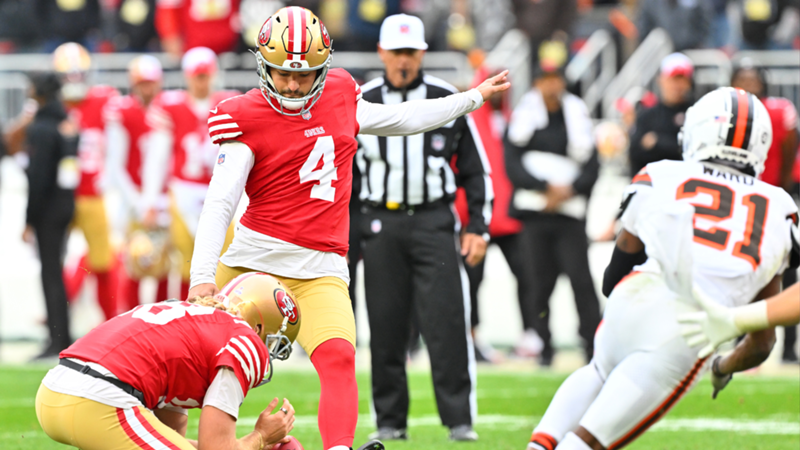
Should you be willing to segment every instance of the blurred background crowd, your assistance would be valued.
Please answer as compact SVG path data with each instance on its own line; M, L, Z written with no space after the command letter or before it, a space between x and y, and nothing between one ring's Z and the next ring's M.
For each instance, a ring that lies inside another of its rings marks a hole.
M604 300L599 288L617 226L614 220L622 189L647 162L682 158L678 135L686 109L703 94L721 85L735 85L761 97L770 112L775 136L763 178L797 196L800 173L797 108L800 97L800 0L249 0L0 0L0 124L3 128L0 194L0 337L4 339L42 339L49 329L49 345L41 355L51 356L93 325L141 302L186 294L193 236L200 210L182 207L175 197L207 182L217 154L205 131L207 111L225 97L257 87L254 59L248 52L264 20L282 6L303 6L319 14L334 40L333 66L346 68L362 83L384 73L376 52L383 18L400 12L422 18L428 49L421 68L462 89L490 74L509 68L513 87L510 95L492 100L473 114L491 167L495 201L489 253L484 263L468 267L477 357L493 363L513 355L551 365L557 347L578 347L587 359ZM176 141L204 150L195 172L188 174L170 156ZM49 312L47 329L38 306L25 313L12 307L21 295L44 297ZM797 362L795 332L786 330L782 359ZM137 143L131 133L163 132L168 142ZM162 161L148 166L143 155L161 144ZM360 341L367 342L366 322L358 308ZM195 114L187 132L179 130L187 114ZM354 282L350 293L357 299L364 291ZM350 252L355 278L359 255ZM84 279L92 279L96 289L83 289ZM41 260L39 266L24 264L24 258ZM418 340L411 335L408 348L418 349ZM22 241L39 244L36 254ZM81 301L95 306L66 308ZM455 206L467 209L460 193ZM357 225L359 205L351 207ZM356 234L350 248L361 248ZM188 105L182 113L173 105ZM787 273L787 285L797 276Z

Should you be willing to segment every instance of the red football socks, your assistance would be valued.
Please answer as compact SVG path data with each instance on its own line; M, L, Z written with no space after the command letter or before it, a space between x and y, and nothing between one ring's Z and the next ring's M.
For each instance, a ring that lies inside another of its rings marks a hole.
M311 359L320 379L321 389L318 418L318 423L324 450L337 446L352 447L355 431L358 419L358 391L355 374L355 352L352 344L343 339L332 339L323 343L314 350Z
M115 287L115 276L113 269L102 273L94 273L97 280L97 296L98 302L104 314L106 320L109 320L117 315L117 293Z

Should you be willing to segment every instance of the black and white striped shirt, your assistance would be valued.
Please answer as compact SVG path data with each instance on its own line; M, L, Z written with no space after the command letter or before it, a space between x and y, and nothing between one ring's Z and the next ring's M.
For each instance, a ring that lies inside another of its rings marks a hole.
M470 221L466 231L479 234L487 232L491 217L493 194L489 164L476 127L471 117L463 116L435 130L416 135L383 137L368 135L358 135L360 146L356 159L361 176L360 199L368 204L379 205L392 209L453 201L458 186L465 189L469 210ZM398 104L406 101L439 98L459 92L443 80L420 72L419 77L404 89L396 89L383 77L376 78L362 86L363 98L369 102L387 104ZM455 158L454 171L450 162Z

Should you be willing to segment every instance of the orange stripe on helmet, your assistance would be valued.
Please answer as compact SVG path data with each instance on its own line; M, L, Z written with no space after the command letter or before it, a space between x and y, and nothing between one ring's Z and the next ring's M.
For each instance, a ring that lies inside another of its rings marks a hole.
M732 147L739 148L743 148L744 141L748 120L750 105L750 96L744 91L739 89L736 91L738 99L738 106L737 117L732 145Z

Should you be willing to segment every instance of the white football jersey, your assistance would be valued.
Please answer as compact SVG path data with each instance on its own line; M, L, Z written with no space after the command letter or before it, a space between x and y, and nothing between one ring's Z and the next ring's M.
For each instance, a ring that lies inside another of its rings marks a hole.
M672 202L684 202L694 206L693 242L691 248L693 263L692 277L696 285L725 306L738 306L749 303L776 275L780 275L789 266L792 253L798 251L797 234L797 207L790 195L780 188L767 184L752 177L733 173L722 166L683 161L661 161L647 165L636 177L624 193L621 220L624 228L637 236L637 222L653 207L664 208ZM660 272L659 264L651 257L634 271Z

